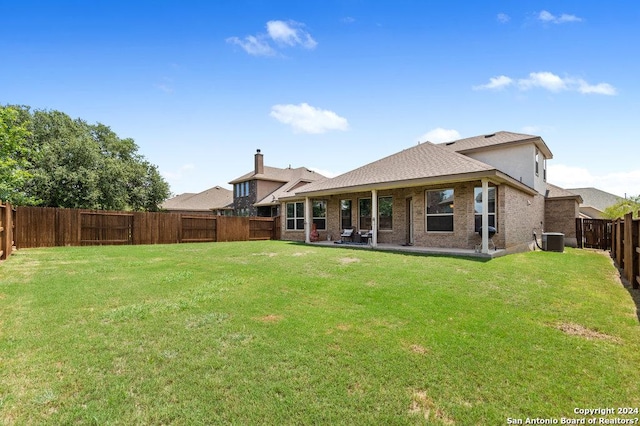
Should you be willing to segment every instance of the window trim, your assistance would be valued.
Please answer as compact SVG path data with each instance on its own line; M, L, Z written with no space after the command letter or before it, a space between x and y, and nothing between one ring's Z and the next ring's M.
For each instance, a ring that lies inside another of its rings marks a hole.
M370 204L369 208L370 212L369 216L363 216L366 218L368 217L372 225L373 211L372 213L373 206L371 197L361 197L363 198L358 198L358 221L357 219L358 230L371 230L371 226L367 227L362 227L361 220L363 217L361 214L361 208L360 203L365 200L369 200Z
M326 230L327 228L327 209L328 203L326 199L314 199L311 204L313 217L312 218L312 224L313 224L317 223L314 221L319 220L323 220L324 222L324 227L320 227L316 225L316 230ZM324 216L320 217L315 216L314 206L317 202L318 203L324 204Z
M444 234L450 234L455 232L455 198L456 200L455 189L452 187L448 187L446 188L439 188L429 189L425 190L424 195L425 203L425 233ZM448 191L448 190L452 191L453 198L452 203L454 206L451 213L428 213L428 205L427 205L429 192L437 192ZM451 216L452 220L452 225L451 230L438 231L430 230L428 228L428 221L429 217L446 217Z
M498 187L495 185L490 185L488 189L494 189L495 193L494 194L494 213L488 212L489 217L494 216L494 227L496 228L496 232L499 232L498 221ZM483 190L481 186L474 186L473 198L474 208L474 232L479 232L476 226L476 219L478 216L482 217L482 212L478 213L475 212L476 194L477 189Z
M288 231L300 231L304 230L304 202L300 201L301 202L287 202L285 206L285 229ZM297 204L302 204L302 217L297 217ZM288 206L293 204L293 216L289 216ZM302 219L303 223L302 229L297 227L299 219ZM289 228L289 221L293 219L293 228Z
M378 197L378 206L377 204L378 210L377 214L378 226L378 230L381 231L393 231L393 196L391 195L384 195ZM381 225L382 224L380 212L380 207L381 205L380 200L384 198L386 198L390 199L391 203L390 228L382 228Z
M536 147L535 152L535 172L536 176L539 176L539 151Z
M340 202L340 229L352 229L353 227L353 203L352 199L341 199ZM343 202L345 202L346 201L350 202L349 203L349 219L350 225L347 227L343 226L345 225L343 221L344 220L343 213L347 209L343 209Z

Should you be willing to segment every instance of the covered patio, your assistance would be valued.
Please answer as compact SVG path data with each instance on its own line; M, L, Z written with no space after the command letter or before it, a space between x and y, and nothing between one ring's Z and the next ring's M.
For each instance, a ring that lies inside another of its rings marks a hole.
M409 245L404 245L384 243L378 243L375 247L370 243L356 243L333 241L308 242L307 244L325 247L341 248L345 248L394 252L411 253L425 255L438 255L447 256L470 257L485 259L491 259L506 255L507 251L503 249L489 249L485 252L479 250L456 248L448 248L428 247Z

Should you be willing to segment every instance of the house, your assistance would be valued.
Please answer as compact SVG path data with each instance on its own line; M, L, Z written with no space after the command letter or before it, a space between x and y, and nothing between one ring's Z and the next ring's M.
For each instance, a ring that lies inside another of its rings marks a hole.
M233 195L232 191L219 186L215 186L199 193L185 193L166 200L161 204L161 208L169 212L175 213L200 214L229 215L232 211Z
M504 131L440 144L422 143L333 178L311 183L282 197L282 238L309 242L312 226L318 231L320 239L338 239L342 229L353 228L360 231L371 231L371 246L383 243L445 248L480 249L484 254L489 252L489 232L478 232L491 226L497 231L492 240L496 247L512 252L534 248L534 232L539 238L543 231L563 232L545 228L545 221L551 219L553 224L556 214L575 215L576 209L563 212L552 211L548 218L545 211L547 199L547 161L553 157L542 137Z
M265 166L263 154L258 149L254 157L254 169L230 182L233 186L233 200L232 204L235 215L240 216L250 216L273 217L280 215L280 197L288 194L292 191L298 190L311 182L326 180L325 176L303 167L295 168L280 168Z
M545 229L563 233L566 246L577 247L576 218L580 217L580 204L584 201L580 195L573 192L548 183L547 188L545 204Z
M602 214L606 208L612 206L624 198L592 187L588 187L586 188L569 188L568 191L580 195L583 200L580 206L580 215L582 218L593 219L599 219L603 218Z

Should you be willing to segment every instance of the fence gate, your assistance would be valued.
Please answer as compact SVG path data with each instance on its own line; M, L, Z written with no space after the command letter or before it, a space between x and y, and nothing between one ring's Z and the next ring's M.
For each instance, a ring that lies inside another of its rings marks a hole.
M592 248L604 250L608 250L611 249L611 228L612 230L611 220L603 219L586 219L576 218L576 232L579 248Z
M85 212L80 212L80 241L81 245L126 245L133 243L133 215L125 213Z

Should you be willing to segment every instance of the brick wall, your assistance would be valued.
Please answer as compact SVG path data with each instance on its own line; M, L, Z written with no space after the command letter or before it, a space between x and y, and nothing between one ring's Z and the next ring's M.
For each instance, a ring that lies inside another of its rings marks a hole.
M418 246L432 247L472 249L481 243L481 238L475 230L475 211L474 188L482 186L480 181L475 181L443 186L426 186L379 191L378 197L393 196L393 230L379 230L378 235L378 243L401 244L407 243L407 200L411 199L413 204L413 230L414 244ZM499 185L497 189L497 234L492 238L496 248L505 248L511 252L533 249L533 230L540 236L544 220L544 198L540 195L533 196L506 185ZM425 191L433 189L454 189L454 232L426 232L425 205ZM359 231L358 216L358 206L360 198L371 198L371 192L361 192L316 198L327 201L327 230L319 230L319 240L339 240L342 229L340 210L340 202L345 199L352 200L352 226ZM298 230L294 231L286 230L286 216L282 215L282 240L304 241L304 231ZM284 204L281 211L286 212Z
M555 199L551 198L546 200L545 209L545 232L559 232L565 234L565 246L577 247L577 241L575 220L579 215L579 204L577 200L573 198L569 199Z

